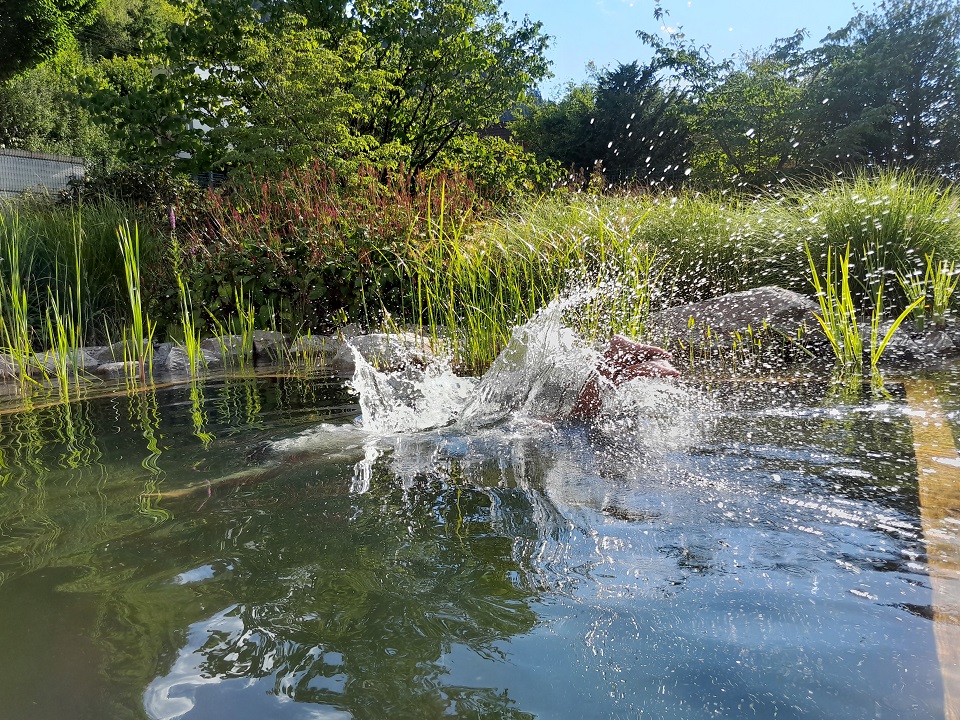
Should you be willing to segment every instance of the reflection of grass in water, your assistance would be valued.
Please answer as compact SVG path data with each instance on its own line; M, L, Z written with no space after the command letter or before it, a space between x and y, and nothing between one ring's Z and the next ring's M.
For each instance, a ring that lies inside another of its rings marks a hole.
M202 386L199 382L193 381L190 386L191 414L194 435L201 440L202 445L206 450L216 437L205 429L208 421L205 409L205 398L203 392Z
M244 393L245 424L251 426L259 422L262 409L261 395L259 389L259 384L249 381L243 383Z
M129 415L132 423L141 433L146 442L148 454L141 463L142 467L151 474L146 481L138 502L138 509L141 514L151 518L156 522L163 522L171 517L170 513L159 506L159 489L165 476L157 461L161 455L159 444L159 412L157 396L154 389L142 392L128 394L129 406Z
M223 422L228 423L236 419L239 425L251 427L261 422L262 402L259 383L250 378L239 378L226 382L223 388L224 397L230 397L229 410L226 405L221 408L226 411Z
M43 414L31 409L7 415L0 427L9 455L6 461L12 466L3 487L4 495L11 501L0 521L13 528L13 533L1 532L13 538L9 547L4 548L4 555L18 554L20 563L28 570L43 566L47 557L54 551L63 531L62 526L53 519L48 501L47 479L51 473L43 458L44 440ZM24 402L29 407L31 402L28 396ZM20 472L11 472L16 467Z

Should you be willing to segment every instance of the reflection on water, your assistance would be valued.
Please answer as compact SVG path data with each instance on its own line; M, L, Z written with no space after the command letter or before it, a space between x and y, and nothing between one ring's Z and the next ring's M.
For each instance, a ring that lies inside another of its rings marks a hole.
M17 621L0 624L2 717L47 718L490 718L636 717L939 718L944 716L911 432L902 394L848 405L829 398L825 387L807 384L724 383L706 387L653 417L649 395L635 395L594 427L519 417L469 432L455 425L413 434L366 434L352 422L360 409L341 381L240 378L0 416L0 613Z

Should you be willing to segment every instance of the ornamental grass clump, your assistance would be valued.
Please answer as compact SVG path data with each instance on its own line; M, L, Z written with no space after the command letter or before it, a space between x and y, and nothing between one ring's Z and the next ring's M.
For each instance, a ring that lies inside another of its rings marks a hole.
M960 261L960 207L955 193L942 187L936 182L909 172L884 171L873 174L862 173L851 180L838 179L818 193L803 187L793 190L784 197L784 206L795 218L784 239L787 250L785 265L796 267L796 253L788 252L791 244L808 248L817 257L823 257L829 248L851 246L850 267L851 293L858 308L869 309L881 284L886 284L894 305L901 308L911 303L896 276L925 271L925 256L934 254L947 261Z

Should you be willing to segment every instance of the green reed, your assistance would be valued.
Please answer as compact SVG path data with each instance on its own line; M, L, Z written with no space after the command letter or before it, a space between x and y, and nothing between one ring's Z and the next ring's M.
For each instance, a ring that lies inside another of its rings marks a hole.
M237 370L246 371L252 363L256 325L256 309L252 301L245 296L244 289L240 286L234 290L234 300L236 312L223 321L207 310L209 321L216 334L225 364L230 363ZM239 347L235 346L239 340Z
M850 245L838 263L840 267L838 277L832 248L827 252L824 276L822 281L809 246L807 252L812 282L820 309L820 313L817 318L837 360L840 375L862 375L863 367L863 337L857 318L858 312L853 300L850 285Z
M914 330L921 331L925 328L927 311L926 302L930 277L929 261L926 275L919 270L909 270L898 272L897 279L901 289L909 303L914 306L911 316L913 320Z
M927 264L927 274L931 291L931 303L930 310L932 319L936 325L941 326L945 324L952 299L960 281L956 262L944 260L934 263L933 253L926 256Z
M918 298L900 312L898 316L894 318L887 330L882 335L880 325L884 312L884 287L882 281L878 287L871 317L870 356L871 369L875 379L879 379L879 362L886 348L899 327L917 308L922 306L925 298Z
M48 296L45 315L46 334L49 350L44 356L48 368L52 366L54 375L57 381L61 398L65 402L69 400L69 393L71 386L79 392L80 374L83 364L81 354L83 343L83 313L81 281L81 257L83 242L83 231L79 218L75 217L72 224L74 253L72 271L73 283L66 283L65 297L63 301L64 307L51 286L47 286ZM60 268L56 268L57 275L55 284L59 289L62 284L59 280Z
M188 359L190 377L195 378L199 373L201 364L205 361L200 345L200 331L197 325L193 309L192 297L179 268L178 257L179 253L174 243L171 253L171 259L174 264L174 274L177 285L180 304L181 324L183 335L183 347Z
M16 370L22 389L29 383L36 383L32 376L35 371L42 370L34 361L32 342L32 330L29 313L28 296L21 259L22 232L18 214L14 214L9 219L0 214L0 230L3 234L2 251L5 257L7 266L5 283L0 284L0 332L4 346Z
M124 333L124 352L125 362L134 361L138 364L139 377L142 384L146 386L148 373L152 373L153 339L155 325L146 313L142 295L139 228L135 223L132 232L128 223L117 227L117 235L120 245L130 309L131 324Z
M851 289L851 252L849 244L843 255L835 262L839 267L839 273L834 264L834 251L828 247L824 276L821 280L811 249L807 249L812 284L815 290L820 310L817 318L833 350L837 362L836 381L847 382L851 378L862 378L865 346L863 332ZM883 383L879 368L879 362L897 329L925 299L921 296L901 311L882 334L881 323L884 316L884 285L882 280L877 287L870 314L870 329L868 351L872 381L875 388L881 388Z

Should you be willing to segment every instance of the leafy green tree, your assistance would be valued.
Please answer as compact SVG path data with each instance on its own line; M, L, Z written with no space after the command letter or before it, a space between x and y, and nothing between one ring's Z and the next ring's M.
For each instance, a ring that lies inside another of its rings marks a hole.
M169 40L155 57L132 61L141 63L139 73L108 77L89 93L89 103L123 144L125 157L154 166L169 165L195 173L244 165L263 171L320 159L335 168L340 161L373 145L357 135L352 127L364 104L353 92L357 88L369 89L376 81L370 72L361 81L354 78L361 49L356 39L343 41L339 52L328 49L326 33L308 27L304 18L288 12L274 20L262 16L246 2L223 1L195 3L187 8L185 22L172 28ZM142 72L144 64L151 66L148 76Z
M818 159L830 165L857 163L912 166L956 177L960 152L960 6L953 0L884 0L872 13L860 12L842 30L827 36L816 52L811 115L822 144Z
M0 0L0 81L6 80L41 63L54 57L73 41L75 33L90 24L96 16L98 0Z
M185 22L174 26L167 43L156 48L157 64L165 69L144 85L117 88L107 81L92 96L92 103L126 143L128 155L155 163L165 160L195 171L251 164L266 169L318 159L332 166L363 161L420 172L434 163L451 143L463 141L499 119L531 84L545 75L548 66L542 54L546 41L535 22L512 23L493 0L435 0L418 6L411 2L298 3L240 0L191 0L184 5Z
M43 152L52 152L91 158L111 158L115 151L114 143L102 127L94 121L87 109L77 102L78 78L90 72L90 67L83 58L77 48L73 46L62 52L54 59L22 73L0 84L0 146Z
M687 128L681 110L683 93L676 89L665 89L658 80L654 66L641 66L634 62L599 72L594 83L568 86L567 96L556 102L540 103L514 125L518 139L542 158L549 158L570 169L590 174L601 171L607 183L619 184L639 181L654 184L668 183L682 180L689 143Z
M510 126L515 138L539 158L554 160L567 169L591 168L596 158L583 142L585 130L589 128L595 105L595 86L591 83L575 84L569 83L565 95L557 101L544 101L536 97L528 102L525 110Z
M77 34L77 39L86 54L93 59L134 56L143 54L144 50L156 47L164 42L167 34L173 25L183 21L183 13L166 0L100 0L98 11L90 24Z
M801 30L794 35L775 42L770 48L747 57L738 65L728 63L720 67L714 83L701 92L693 119L698 139L694 163L700 179L730 181L736 178L756 184L772 181L793 171L803 164L808 150L805 117L807 103L806 64L800 46L804 36Z
M738 61L733 59L713 60L708 47L697 46L682 33L675 33L667 43L650 33L638 32L640 39L654 50L653 66L673 73L673 82L687 88L691 102L685 106L694 144L691 163L693 178L698 181L712 183L743 182L761 184L794 171L805 164L810 152L807 101L809 67L807 57L801 47L806 31L798 30L794 35L774 42L770 47L745 56Z
M383 92L369 96L370 103L358 132L371 137L382 147L397 147L399 159L414 173L429 167L450 142L473 134L498 121L526 92L549 72L544 54L548 40L540 33L541 25L525 19L518 23L499 11L500 0L399 0L392 2L361 0L350 4L350 19L363 40L362 59L368 69L386 74L387 86Z
M422 176L421 180L428 180L437 173L462 174L471 180L482 198L501 204L551 186L561 178L562 172L558 164L550 161L539 161L536 155L510 139L494 135L483 135L470 134L453 140L447 145L434 163Z
M586 138L609 181L622 183L640 180L652 184L669 183L682 180L689 150L688 128L681 111L684 93L676 88L666 90L657 79L655 65L641 66L635 62L616 66L599 74L595 91L594 122Z

